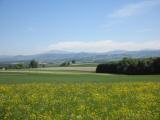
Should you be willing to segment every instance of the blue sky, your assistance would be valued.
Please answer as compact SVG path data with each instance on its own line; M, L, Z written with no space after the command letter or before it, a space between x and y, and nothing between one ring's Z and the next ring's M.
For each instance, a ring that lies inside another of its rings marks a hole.
M0 0L0 55L4 55L29 54L34 54L51 50L60 50L75 51L102 52L121 49L128 50L153 49L160 49L160 5L160 0Z

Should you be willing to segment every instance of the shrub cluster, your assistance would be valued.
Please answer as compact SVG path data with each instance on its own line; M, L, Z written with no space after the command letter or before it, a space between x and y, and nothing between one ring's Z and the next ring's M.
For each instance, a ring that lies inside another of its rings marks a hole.
M105 64L99 64L96 69L96 72L99 73L109 73L126 74L160 74L160 57L156 57L158 58L146 58L140 59L124 58L123 60L116 62L109 62Z
M32 60L31 59L30 63L26 64L28 63L24 63L10 64L0 64L0 69L4 69L2 68L9 69L19 69L32 68L37 68L39 64L38 61ZM45 67L43 64L42 67Z
M6 68L4 69L23 69L27 67L27 65L23 64L11 64L7 65L3 66L5 67L1 66L0 69Z

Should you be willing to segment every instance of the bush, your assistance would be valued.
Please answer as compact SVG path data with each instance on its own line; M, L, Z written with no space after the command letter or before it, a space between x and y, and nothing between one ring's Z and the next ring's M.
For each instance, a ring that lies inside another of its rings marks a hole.
M63 63L59 65L62 67L69 66L70 64L70 62L63 62Z

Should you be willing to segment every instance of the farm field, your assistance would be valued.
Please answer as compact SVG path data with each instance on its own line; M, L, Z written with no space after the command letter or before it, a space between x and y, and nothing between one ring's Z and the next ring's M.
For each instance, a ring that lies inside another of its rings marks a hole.
M69 66L74 67L95 67L99 64L95 63L82 63L80 64L72 64Z
M46 70L51 71L51 70L55 71L59 71L57 70L62 71L79 71L90 72L94 72L96 69L96 67L85 67L79 66L81 67L77 66L79 67L75 66L71 66L73 67L55 67L41 68L37 68L33 70L44 70L42 71Z
M0 71L0 119L28 119L53 120L51 119L60 120L69 120L67 119L76 120L113 120L117 120L121 119L126 120L159 120L160 116L160 75L123 75L103 74L99 74L91 72L69 71L52 70L48 71L39 70L21 71L13 71Z

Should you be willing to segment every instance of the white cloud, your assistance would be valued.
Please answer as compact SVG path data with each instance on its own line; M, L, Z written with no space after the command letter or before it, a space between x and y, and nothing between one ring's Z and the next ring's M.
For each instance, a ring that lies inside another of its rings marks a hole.
M60 42L53 44L52 44L49 46L49 50L61 50L65 51L82 52L104 52L116 50L136 50L153 49L160 49L160 41L154 41L138 42L118 42L110 40L103 40L99 41L92 41L88 42L76 41Z
M23 55L31 55L40 54L48 51L49 50L43 49L33 49L35 50L31 49L33 50L29 49L31 50L27 49L21 49L19 50L1 50L0 53L0 57L1 55L4 56L2 55L10 56Z
M125 17L134 15L139 13L142 12L148 8L153 7L160 4L160 1L158 0L148 0L144 1L137 3L130 4L125 6L120 9L117 10L110 15L112 17Z

